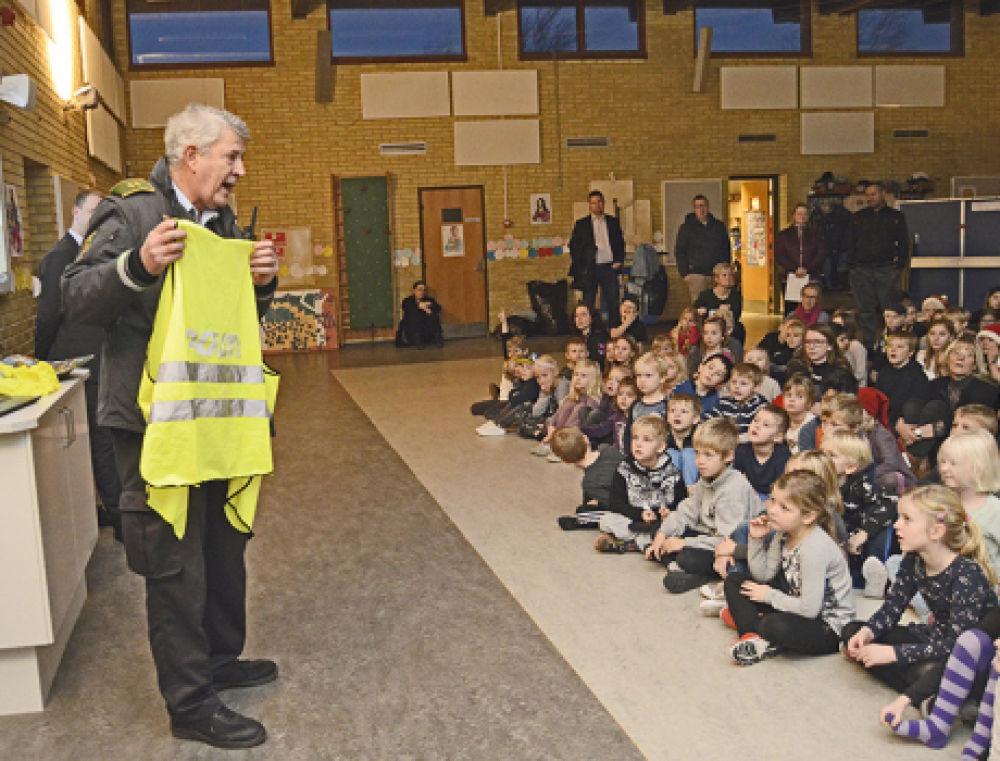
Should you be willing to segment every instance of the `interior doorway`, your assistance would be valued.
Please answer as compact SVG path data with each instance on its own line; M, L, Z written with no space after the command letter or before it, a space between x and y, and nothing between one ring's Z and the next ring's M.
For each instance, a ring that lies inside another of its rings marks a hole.
M779 197L779 177L774 175L731 177L728 184L728 223L735 258L740 266L744 313L774 316L780 312L780 300L776 282L773 252L776 220L780 220Z
M431 294L441 306L442 329L446 338L485 336L487 332L487 286L483 186L419 189L421 217L421 243L424 265L424 276Z

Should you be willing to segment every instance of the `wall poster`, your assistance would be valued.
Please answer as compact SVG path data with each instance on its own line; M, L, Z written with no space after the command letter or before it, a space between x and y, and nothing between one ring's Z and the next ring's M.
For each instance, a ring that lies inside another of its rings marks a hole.
M442 226L442 248L444 257L461 257L465 255L464 238L464 224L447 224Z
M537 225L552 224L552 207L551 194L547 193L539 193L530 195L530 204L531 224Z

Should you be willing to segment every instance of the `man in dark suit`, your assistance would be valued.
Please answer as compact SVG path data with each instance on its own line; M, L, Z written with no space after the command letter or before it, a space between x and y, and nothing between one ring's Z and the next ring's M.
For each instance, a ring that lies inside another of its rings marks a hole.
M115 461L112 436L109 430L97 425L97 405L101 352L105 333L101 328L69 324L64 320L61 299L61 277L66 267L76 260L93 212L102 198L101 194L93 190L84 190L76 197L72 210L72 223L66 234L44 258L39 268L41 291L37 302L38 312L36 323L35 355L38 359L52 361L90 355L95 357L89 364L90 375L85 384L85 391L92 465L96 486L104 509L98 510L99 524L114 527L116 538L121 539L119 504L121 489Z
M620 325L618 276L625 260L625 244L619 219L604 213L604 195L596 190L590 193L588 199L590 215L576 221L569 245L572 262L569 273L572 279L572 287L583 292L583 303L595 307L599 288L603 305L607 312L610 327L616 327Z

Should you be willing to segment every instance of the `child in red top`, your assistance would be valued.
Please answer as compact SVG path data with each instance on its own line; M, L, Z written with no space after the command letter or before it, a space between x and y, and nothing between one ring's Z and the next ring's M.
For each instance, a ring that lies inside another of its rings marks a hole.
M678 323L671 332L671 336L679 353L686 357L691 346L697 346L701 340L701 336L698 328L693 309L688 307L681 314Z

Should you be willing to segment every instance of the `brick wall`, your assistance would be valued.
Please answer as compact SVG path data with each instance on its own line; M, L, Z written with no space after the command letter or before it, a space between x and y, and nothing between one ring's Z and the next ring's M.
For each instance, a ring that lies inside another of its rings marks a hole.
M499 65L497 24L501 24L500 47L504 68L537 68L539 75L543 164L508 168L507 202L515 236L568 235L572 228L572 203L585 198L591 180L606 178L609 172L635 183L636 198L651 199L654 231L662 228L661 187L662 180L770 174L784 175L788 203L804 197L813 180L827 170L852 178L903 179L918 170L930 174L945 194L952 174L1000 174L1000 143L994 139L1000 118L1000 18L979 18L975 2L967 5L965 58L891 59L893 63L943 62L947 68L947 109L881 109L876 111L876 154L825 158L799 155L799 113L795 111L722 111L719 107L719 60L712 61L704 93L691 93L693 69L693 13L664 16L655 0L646 2L647 60L518 62L515 14L486 19L480 2L470 0L466 12L467 64L338 65L334 103L313 102L316 33L327 25L322 8L303 20L292 20L289 0L272 0L272 19L276 66L130 73L130 77L224 76L227 107L245 118L253 134L247 159L249 174L238 191L241 209L261 206L261 225L310 225L315 243L333 245L331 176L392 174L394 248L419 247L418 188L435 186L484 185L488 239L503 237L504 180L502 167L457 167L453 165L453 118L361 121L360 73L373 71L494 69ZM789 64L839 65L878 62L856 57L854 18L813 14L813 57L724 61L726 65ZM489 262L490 311L528 305L524 282L565 276L568 258ZM133 173L144 176L163 149L161 130L127 130L126 154ZM529 193L552 193L554 224L546 229L529 225ZM378 143L425 139L428 155L385 158L378 156ZM608 134L612 144L604 149L558 150L563 137ZM115 0L118 63L127 67L123 0ZM739 132L776 132L776 144L739 145L735 140ZM893 128L929 127L932 138L920 141L892 140ZM667 315L675 315L683 299L683 284L674 277ZM400 269L399 293L407 293L420 268ZM787 204L779 221L787 224ZM676 231L664 231L671 243Z
M26 73L34 80L38 88L37 104L33 112L28 113L5 104L0 108L10 116L9 124L0 124L0 157L2 161L4 182L15 186L24 225L25 256L13 260L15 272L22 283L32 274L57 237L52 181L53 173L83 185L107 190L116 180L115 173L88 158L84 115L79 112L64 114L62 97L55 91L48 49L51 42L46 34L17 6L17 19L13 27L0 27L0 68L4 74ZM29 290L19 290L14 293L0 295L0 356L15 352L32 354L34 338L35 302ZM67 6L67 32L64 44L71 46L75 87L82 82L76 9L74 0L62 0Z

